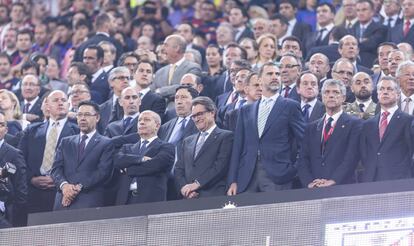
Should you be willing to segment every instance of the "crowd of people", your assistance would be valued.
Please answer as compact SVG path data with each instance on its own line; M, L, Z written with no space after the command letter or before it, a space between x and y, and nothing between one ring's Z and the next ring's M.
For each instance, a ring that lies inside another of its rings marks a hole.
M413 123L414 103L414 0L275 0L238 0L216 1L200 0L148 1L104 0L17 1L3 0L0 6L0 227L25 225L28 213L142 203L225 195L230 196L245 192L263 192L299 188L316 188L342 184L413 178L414 133Z

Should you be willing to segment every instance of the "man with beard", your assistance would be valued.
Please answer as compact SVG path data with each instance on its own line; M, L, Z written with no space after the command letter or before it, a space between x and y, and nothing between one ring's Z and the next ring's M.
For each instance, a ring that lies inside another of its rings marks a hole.
M376 104L372 101L373 83L371 77L367 73L359 72L353 77L351 85L351 89L355 96L356 100L352 103L347 103L344 109L345 112L352 115L365 120L373 117L376 113Z
M227 195L235 195L242 192L261 192L292 189L292 181L296 175L295 163L297 154L295 150L296 143L301 143L304 129L304 123L299 103L285 98L279 95L280 81L280 69L273 63L269 62L264 64L260 70L259 74L259 78L262 88L262 99L251 104L244 106L240 110L235 133L235 137L228 176L228 187Z

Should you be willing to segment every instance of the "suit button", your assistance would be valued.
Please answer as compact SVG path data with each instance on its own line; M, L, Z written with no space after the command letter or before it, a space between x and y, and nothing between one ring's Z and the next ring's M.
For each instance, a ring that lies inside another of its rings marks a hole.
M323 162L322 165L323 166L326 164Z
M378 156L382 154L380 153L379 151L377 154Z

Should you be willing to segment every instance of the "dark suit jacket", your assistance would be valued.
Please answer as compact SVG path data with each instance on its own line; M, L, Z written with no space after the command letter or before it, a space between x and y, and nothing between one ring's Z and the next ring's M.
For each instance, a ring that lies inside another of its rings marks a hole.
M161 126L159 132L158 130L158 135L161 140L168 142L170 138L175 126L177 123L178 117L172 119ZM198 131L193 121L190 119L186 125L184 131L183 137L181 141L177 142L180 144L185 138L198 132Z
M412 47L414 47L414 26L411 26L411 27L406 37L403 33L404 27L404 23L401 23L397 25L388 32L388 41L390 41L396 43L396 44L404 42L411 44Z
M128 125L125 129L123 123L123 119L113 122L108 125L105 130L105 134L104 135L110 138L116 137L117 136L126 135L130 134L137 133L137 128L138 116L130 122L129 127Z
M328 45L329 43L329 37L332 31L332 30L324 37L326 38L322 39L319 43L317 39L319 32L317 31L310 33L309 32L309 36L305 39L305 50L304 54L308 54L312 47L316 47Z
M111 88L109 86L108 79L108 75L106 72L102 72L90 85L91 96L91 100L97 103L97 104L101 104L105 102L105 101L109 99L110 95Z
M123 110L121 106L119 104L115 103L115 107L113 103L113 98L111 97L104 103L100 105L100 119L98 123L98 131L103 134L105 130L109 123L120 120L123 118Z
M114 148L110 139L103 136L96 132L91 138L85 148L83 157L78 162L78 157L80 138L80 134L63 138L57 150L51 174L56 186L59 187L63 182L67 182L71 184L82 184L83 188L69 207L63 207L61 203L63 198L60 188L56 194L54 210L98 207L103 206L103 201L105 193L104 185L109 179L113 170L113 160Z
M359 43L360 55L362 65L368 68L371 68L375 59L377 58L377 48L379 44L385 42L387 38L387 28L382 25L382 24L372 21L366 29L363 35L363 39L366 39ZM359 22L356 22L351 31L351 34L358 38L360 34L360 26Z
M218 96L216 100L216 105L218 109L222 109L221 108L226 106L227 101L230 96L232 92L233 91L229 91L227 92L226 92Z
M236 128L238 117L240 109L240 108L238 109L234 109L226 112L224 118L223 125L223 129L228 130L234 132Z
M313 109L309 117L309 121L308 122L310 123L319 119L322 118L325 113L325 107L323 103L321 101L317 100Z
M75 52L74 57L74 61L82 62L83 60L83 53L86 48L91 45L96 45L100 43L102 41L108 41L115 45L116 49L116 59L117 61L122 54L123 50L122 46L119 42L119 41L111 37L101 34L97 34L89 38L78 47Z
M334 62L340 58L341 58L341 55L339 54L338 47L339 46L338 43L334 43L326 45L317 47L313 47L307 52L306 61L309 61L312 55L316 54L317 53L321 53L327 56L330 62Z
M146 110L151 110L159 114L162 119L166 109L166 102L164 98L163 98L159 95L151 91L147 92L143 98L142 97L140 108L140 112L142 112Z
M35 122L39 122L43 121L44 115L43 116L43 111L41 110L42 100L42 99L39 95L39 98L31 108L28 113L33 114L39 116L39 119L32 121ZM24 107L24 101L22 101L20 106L22 110Z
M311 27L309 24L297 21L292 31L292 35L298 38L302 42L302 46L306 43L306 40L311 32ZM303 50L304 47L302 47L302 49Z
M225 195L226 183L226 179L233 141L233 134L230 132L216 127L208 137L199 152L197 156L194 156L196 144L200 134L195 134L184 139L182 149L178 154L174 173L176 181L180 189L187 184L192 183L196 180L200 183L200 187L197 191L200 197Z
M342 113L335 125L333 132L325 146L323 153L321 152L322 134L325 117L311 123L306 127L299 158L298 173L304 188L315 179L320 178L333 180L338 184L352 183L353 173L358 162L358 147L361 124L360 120L345 113Z
M260 101L244 106L240 109L239 116L237 123L228 179L229 184L236 182L238 187L238 193L243 192L247 187L254 171L257 160L259 159L270 178L277 184L283 184L292 181L296 174L295 164L297 153L293 153L295 143L301 143L305 125L299 103L279 96L272 109L266 122L262 136L259 139L257 121Z
M19 148L22 152L27 166L27 177L30 182L32 177L41 175L40 168L42 164L44 151L45 150L47 129L49 124L49 121L40 123L30 124L25 130L19 144ZM67 121L64 126L58 140L57 147L61 141L65 137L75 135L79 133L79 129L77 125L68 121Z
M23 226L25 223L25 207L27 200L28 191L26 173L26 165L21 151L13 147L5 142L4 141L0 148L0 167L4 167L4 165L8 162L16 166L16 173L10 176L11 188L10 186L11 195L7 201L4 201L6 206L6 216L9 222L15 226Z
M252 30L248 27L246 26L244 30L236 41L238 44L242 39L246 38L249 38L254 39L254 34Z
M364 72L368 74L368 75L372 75L373 73L373 71L367 67L366 67L362 65L357 64L356 67L357 72Z
M297 91L297 87L296 86L290 90L289 93L288 98L294 100L298 102L302 101L301 100L300 96Z
M213 84L215 85L214 88L214 96L217 97L222 94L225 93L232 91L233 87L233 83L232 85L230 78L230 75L229 75L225 75L228 74L228 70L225 70L221 75L217 76ZM227 76L227 78L225 77Z
M172 166L174 162L175 150L173 145L157 138L152 142L148 146L143 156L141 156L138 155L141 143L131 144L124 145L114 157L115 167L121 169L126 169L126 173L122 175L116 201L116 205L122 205L127 203L129 187L133 178L135 177L137 181L138 192L139 196L138 200L140 203L149 202L165 201L167 192L167 178ZM144 155L153 159L142 162L141 160Z
M404 113L398 108L389 122L381 142L379 138L379 133L380 113L372 118L364 122L361 134L361 141L360 145L361 153L361 160L365 170L364 171L361 178L362 182L367 182L389 180L409 178L413 177L412 173L413 139L414 137L412 124L413 120L412 116Z

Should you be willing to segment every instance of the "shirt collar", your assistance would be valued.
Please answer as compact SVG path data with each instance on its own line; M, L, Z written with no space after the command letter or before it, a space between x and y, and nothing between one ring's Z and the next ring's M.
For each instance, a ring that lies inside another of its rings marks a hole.
M124 115L123 119L125 120L126 118L131 117L134 121L135 118L139 116L139 112L138 112L133 115Z
M157 135L154 136L148 139L145 139L141 138L140 145L141 143L141 147L144 141L148 141L148 142L147 146L152 143L156 138L157 140Z
M143 89L140 91L138 92L141 93L142 97L141 95L141 100L150 90L149 86L148 88Z
M60 123L59 124L59 127L63 127L67 120L67 117L64 118L56 121L50 118L49 119L49 126L51 126L56 122Z
M100 34L106 36L106 37L110 37L110 35L108 33L104 32L96 32L96 35Z
M403 102L407 97L402 91L401 94L401 102ZM414 94L408 97L411 98L411 101L414 102Z
M367 29L368 27L372 22L372 20L367 23L363 25L364 24L360 24L360 28L362 29L363 28Z
M318 30L319 31L323 28L327 29L325 30L329 32L330 31L334 28L334 23L331 23L329 24L324 27L322 27L318 25L317 31Z
M207 130L205 132L209 134L206 136L209 136L216 127L216 124L215 124L212 126Z
M389 117L390 116L388 119L392 119L391 118L398 108L398 105L394 105L394 106L386 110L386 111L390 113ZM385 112L385 111L382 107L381 109L381 113L380 117L381 117L383 112Z
M35 104L39 98L39 96L37 96L37 97L30 101L25 100L27 99L24 100L24 104L30 103L31 105L31 106Z
M185 60L185 57L182 57L180 60L175 63L174 63L176 67L176 68L180 66Z
M86 141L90 140L95 133L96 133L96 129L91 132L85 135L89 136L88 137ZM83 134L84 136L85 134L81 132L80 134L80 138L82 138Z
M274 100L273 101L273 102L277 102L276 101L279 96L279 93L276 93L270 97L265 97L267 96L262 95L261 102L266 101L270 99Z
M343 112L343 110L340 110L340 111L336 113L333 115L328 115L328 113L325 114L325 123L329 117L332 117L333 118L333 122L331 123L336 123L340 116Z
M372 101L371 97L370 99L364 102L360 101L359 101L357 98L355 102L359 105L362 104L364 105L364 111L368 108Z
M301 108L302 108L307 104L311 106L312 109L315 105L317 101L317 98L314 98L313 100L309 102L305 102L301 100Z
M4 142L4 139L0 140L0 148L1 148Z

